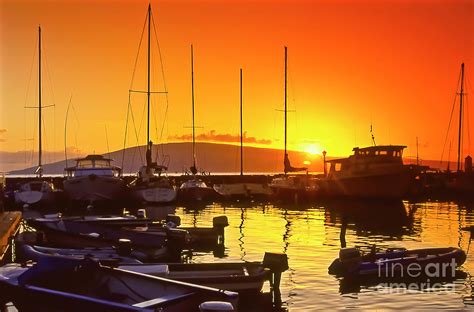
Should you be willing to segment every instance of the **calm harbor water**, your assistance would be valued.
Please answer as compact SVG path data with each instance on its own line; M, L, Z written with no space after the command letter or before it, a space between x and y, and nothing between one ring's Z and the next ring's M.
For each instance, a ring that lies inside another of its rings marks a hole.
M284 205L248 203L214 204L203 207L147 207L147 217L162 218L171 213L179 214L183 226L211 226L213 217L226 214L230 224L225 231L225 247L224 251L193 252L189 262L261 261L265 251L287 253L290 269L282 274L280 300L272 298L267 282L264 288L265 295L250 298L246 297L241 298L241 311L247 312L268 311L307 311L343 309L422 309L474 310L474 246L470 246L470 232L461 231L462 227L474 224L474 202L363 202L342 200L306 205ZM350 247L357 247L368 253L374 244L380 250L403 247L409 249L436 247L459 247L466 251L467 259L455 278L425 282L432 282L427 287L418 282L410 285L415 287L408 289L403 285L388 286L375 282L354 283L328 274L328 267L337 256L342 243Z
M470 248L470 232L460 231L461 227L474 224L474 203L436 202L411 203L407 202L383 203L373 203L350 201L338 201L302 206L287 206L248 204L214 204L202 209L150 207L146 209L149 217L174 212L181 217L183 225L210 226L213 216L226 215L230 224L226 231L224 255L215 256L213 252L201 252L193 255L192 262L223 261L262 261L264 251L283 252L288 255L290 269L283 274L281 288L281 307L275 307L267 302L257 304L251 299L244 299L244 311L308 311L349 308L362 309L474 309L474 247ZM467 251L467 259L457 279L441 280L439 284L421 289L391 288L384 285L356 285L329 275L327 269L333 259L337 257L341 244L341 228L346 228L345 241L348 247L356 246L368 252L373 244L382 250L389 248L403 247L407 249L450 246L459 247Z

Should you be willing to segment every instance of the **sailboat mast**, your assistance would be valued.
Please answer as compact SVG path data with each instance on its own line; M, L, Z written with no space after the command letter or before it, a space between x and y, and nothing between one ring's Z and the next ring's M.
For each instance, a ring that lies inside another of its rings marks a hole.
M191 72L192 92L192 141L193 139L192 144L193 162L193 166L195 169L196 165L195 144L195 127L194 118L195 114L194 109L194 69L193 50L193 45L191 45Z
M39 132L39 147L38 166L39 170L38 173L40 177L42 174L41 165L42 167L42 98L41 89L42 91L41 80L42 77L41 72L41 28L39 25L38 29L39 41L38 49L39 49L38 57L39 55L38 64L38 72L39 78L38 76L39 85L38 90L39 94L38 95L39 103L38 107L39 111L38 117L39 116L38 122Z
M150 146L149 148L150 137L149 133L150 115L150 41L151 25L150 27L151 21L151 4L149 4L148 11L148 46L147 67L147 84L148 82L147 89L147 143L146 141L147 151L152 148Z
M462 134L462 126L463 106L463 90L464 70L464 63L462 63L461 68L461 76L460 97L460 104L459 121L458 140L457 171L461 171L461 154Z
M243 100L242 91L242 67L240 70L240 174L242 177L243 173L243 108L242 104Z
M285 65L284 72L284 156L285 162L286 164L287 152L287 48L286 46L284 47L285 51L285 58L284 67ZM287 169L285 165L285 169L284 170L286 175L286 169Z

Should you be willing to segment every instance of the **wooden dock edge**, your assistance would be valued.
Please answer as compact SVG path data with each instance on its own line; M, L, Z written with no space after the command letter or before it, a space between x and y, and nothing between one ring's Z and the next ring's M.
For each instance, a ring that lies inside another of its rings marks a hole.
M11 237L15 235L18 230L22 216L22 213L18 211L9 211L5 212L1 212L0 215L0 262L2 262L5 255L9 247L10 243Z

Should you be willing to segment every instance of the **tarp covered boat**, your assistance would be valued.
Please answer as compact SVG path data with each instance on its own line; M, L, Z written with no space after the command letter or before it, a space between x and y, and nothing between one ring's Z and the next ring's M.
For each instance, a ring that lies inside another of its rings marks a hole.
M135 272L156 276L222 289L241 292L258 292L262 289L263 285L266 280L273 280L272 275L276 274L280 274L288 268L287 256L283 254L266 253L263 262L206 263L178 263L144 264L134 258L126 257L119 255L116 250L87 248L88 249L61 249L24 245L20 247L21 253L26 260L38 261L51 258L60 259L81 259L90 258L98 261L104 265L108 265Z
M30 267L17 264L9 264L0 268L0 305L10 301L21 311L169 311L197 311L200 304L207 301L222 301L231 303L236 310L239 298L237 293L141 274L103 266L92 260L83 261L59 259L45 259Z

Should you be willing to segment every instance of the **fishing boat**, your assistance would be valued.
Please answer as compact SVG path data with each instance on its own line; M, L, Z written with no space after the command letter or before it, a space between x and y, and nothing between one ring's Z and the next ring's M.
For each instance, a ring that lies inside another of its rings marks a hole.
M284 92L284 153L284 174L276 177L272 180L269 186L272 191L274 196L278 199L286 201L291 201L308 200L314 198L318 190L318 186L310 175L306 174L307 175L298 174L300 175L288 175L288 173L307 171L307 167L294 167L291 165L287 150L287 47L285 47L285 56L284 79L285 83Z
M226 216L219 216L213 217L212 227L186 227L180 226L180 221L178 216L168 216L166 223L155 222L141 227L127 227L123 229L148 233L159 232L165 232L169 235L173 235L173 232L169 229L177 229L189 234L189 247L195 250L201 247L223 245L224 243L224 230L229 224Z
M97 261L104 265L116 267L124 270L186 282L216 288L240 292L260 292L265 281L274 281L273 274L279 275L283 272L288 269L288 265L287 256L283 254L265 253L264 261L223 263L151 263L145 264L141 261L131 257L124 256L119 250L108 248L63 249L26 245L22 245L19 250L23 261L28 260L38 261L51 258L62 259L84 259L89 258Z
M411 276L408 271L415 267L419 268L418 273L423 274L428 272L424 270L429 266L433 266L446 271L445 267L449 268L447 272L453 272L457 267L462 265L466 259L466 255L464 251L458 248L450 247L446 248L432 248L409 250L402 249L378 253L374 250L370 253L362 256L358 248L343 248L340 250L339 257L333 261L329 268L329 273L338 276L372 276L398 278L406 276ZM455 267L448 267L453 264Z
M191 174L191 178L182 183L179 189L178 193L178 197L180 201L189 202L204 202L211 201L215 198L216 194L215 190L211 187L207 185L204 181L197 176L198 170L196 164L195 141L195 122L194 95L194 58L193 47L191 44L191 64L192 98L192 139L193 137L192 146L192 150L193 164L190 168Z
M407 147L400 145L376 145L362 148L356 147L353 150L354 154L347 158L337 159L333 159L326 161L330 166L327 176L318 180L321 195L328 196L356 197L365 198L401 198L408 195L417 175L416 169L412 165L403 165L403 150Z
M111 165L112 160L101 155L89 155L84 158L80 158L76 160L76 166L65 168L66 178L63 183L65 192L69 199L75 202L84 203L92 206L96 203L101 202L111 202L123 198L126 190L125 182L121 178L121 168Z
M161 278L104 266L89 259L83 260L46 259L32 266L26 266L19 264L9 264L0 268L0 289L3 303L11 301L19 311L171 311L198 311L199 307L203 302L212 301L219 301L228 302L237 310L238 298L238 293Z
M169 228L164 231L143 231L131 229L119 228L112 226L82 222L76 222L72 220L43 221L39 222L31 219L27 221L29 225L45 236L45 241L52 246L71 248L94 247L108 247L116 245L122 238L130 241L133 249L146 254L152 260L163 255L163 248L166 247L171 256L180 252L190 241L190 237L187 231L179 229Z
M129 185L132 196L138 201L150 204L172 203L176 198L177 194L176 188L171 184L169 179L167 176L161 175L168 169L165 165L160 165L152 161L152 152L153 144L150 138L150 97L151 93L150 88L150 61L151 63L150 54L151 44L150 40L151 32L151 26L152 14L151 5L149 5L147 17L148 33L148 42L147 77L148 87L146 92L147 96L147 130L146 153L146 164L140 168L136 179ZM133 89L129 92L135 92Z
M30 260L37 262L44 258L84 259L90 258L99 262L103 265L112 266L116 266L120 264L140 264L147 260L145 255L130 249L130 245L126 246L125 245L117 247L87 248L57 248L26 244L17 245L17 256L20 261L26 261ZM163 260L165 260L166 251L164 248Z
M49 204L53 202L55 198L55 188L53 184L42 179L43 170L42 161L42 127L43 123L42 116L42 109L46 107L42 107L42 90L41 51L41 28L39 25L38 30L38 73L38 107L30 107L33 108L38 108L38 142L39 146L38 151L38 166L35 172L36 179L22 184L14 193L15 202L19 205L26 207L35 204Z
M214 190L220 195L225 198L239 199L248 198L264 198L268 197L272 194L270 189L266 183L260 183L252 181L251 177L244 176L243 146L243 108L242 101L243 103L242 90L242 69L240 69L240 176L235 178L233 181L226 180L225 182L213 185Z

